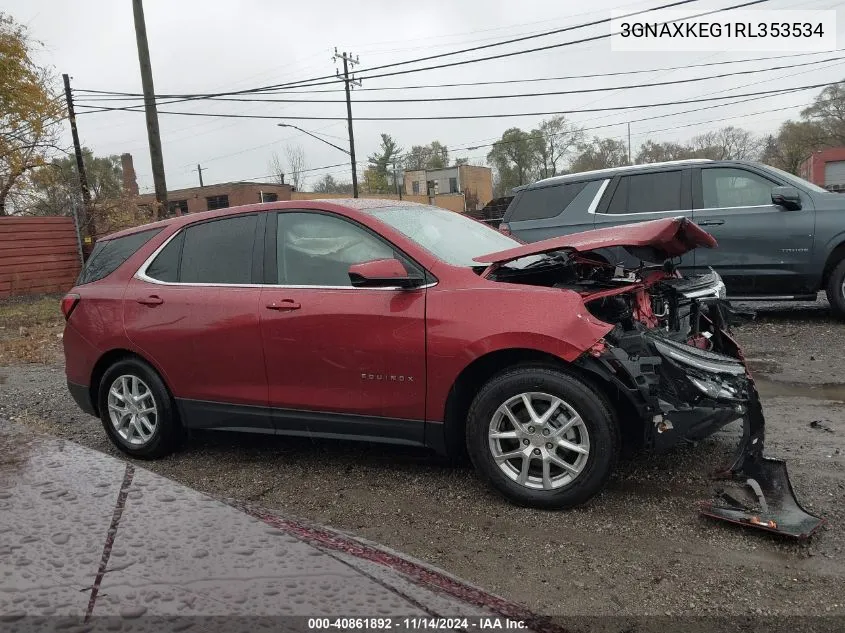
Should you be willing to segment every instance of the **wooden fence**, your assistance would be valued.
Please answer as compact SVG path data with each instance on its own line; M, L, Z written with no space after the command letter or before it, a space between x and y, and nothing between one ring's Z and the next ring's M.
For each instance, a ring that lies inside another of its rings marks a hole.
M68 291L72 287L80 271L80 263L76 233L72 217L0 217L0 298L18 295Z

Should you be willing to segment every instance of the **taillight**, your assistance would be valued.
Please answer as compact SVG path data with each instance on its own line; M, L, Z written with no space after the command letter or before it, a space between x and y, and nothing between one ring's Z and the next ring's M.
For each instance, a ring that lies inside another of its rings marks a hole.
M73 293L69 293L63 297L61 301L61 310L66 320L69 319L72 312L75 308L81 298L79 294Z
M508 224L504 222L503 222L499 225L498 229L500 232L506 235L511 235L511 230Z

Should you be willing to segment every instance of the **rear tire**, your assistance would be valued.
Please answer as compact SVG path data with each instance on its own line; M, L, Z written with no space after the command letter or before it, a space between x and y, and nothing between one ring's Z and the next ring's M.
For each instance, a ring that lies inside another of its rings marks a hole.
M98 400L102 423L111 441L123 452L133 457L151 459L167 455L176 448L179 435L179 425L172 399L165 385L155 370L141 359L129 358L117 362L104 373L99 388Z
M503 496L516 504L548 509L565 509L586 503L603 488L615 465L619 451L619 431L607 403L585 383L568 374L548 367L520 366L504 372L493 378L479 391L469 410L466 431L467 448L473 464L484 479Z
M826 289L826 294L833 314L837 319L845 321L845 259L842 259L833 269L829 277Z

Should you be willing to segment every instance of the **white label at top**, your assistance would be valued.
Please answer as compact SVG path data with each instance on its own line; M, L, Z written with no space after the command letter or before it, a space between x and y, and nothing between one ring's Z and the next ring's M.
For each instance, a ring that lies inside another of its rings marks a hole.
M836 49L836 10L741 10L712 12L702 16L705 11L656 10L626 17L623 11L613 11L611 15L611 50L616 51L711 51L726 52L741 51L756 52L766 51L791 52L832 51Z

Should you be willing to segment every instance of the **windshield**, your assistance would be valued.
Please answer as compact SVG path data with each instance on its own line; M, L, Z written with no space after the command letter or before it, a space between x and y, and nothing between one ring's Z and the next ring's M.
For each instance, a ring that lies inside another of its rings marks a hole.
M399 206L371 208L364 210L403 234L446 263L457 266L478 267L478 263L473 261L474 257L520 246L519 242L482 223L456 212L429 206ZM520 265L524 266L541 258L534 256L520 259Z
M829 193L828 190L814 184L795 175L766 164L766 168L772 171L795 186L819 193Z

